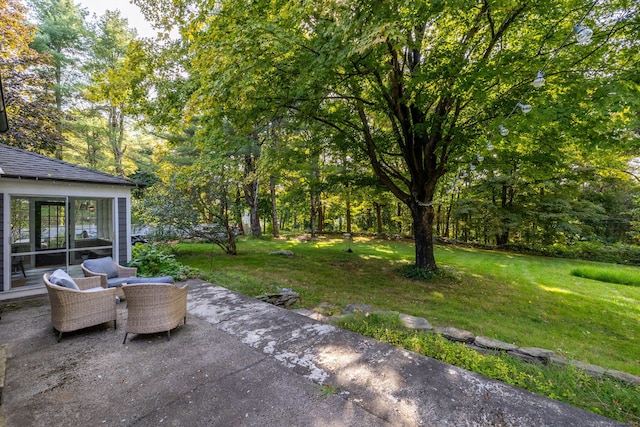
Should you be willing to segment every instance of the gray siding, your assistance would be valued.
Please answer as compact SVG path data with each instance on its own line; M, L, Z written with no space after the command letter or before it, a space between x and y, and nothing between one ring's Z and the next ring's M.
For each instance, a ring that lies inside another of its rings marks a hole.
M127 250L129 242L127 240L127 219L126 198L118 198L117 201L118 223L118 255L119 253L118 262L121 265L125 265L129 261L127 258Z

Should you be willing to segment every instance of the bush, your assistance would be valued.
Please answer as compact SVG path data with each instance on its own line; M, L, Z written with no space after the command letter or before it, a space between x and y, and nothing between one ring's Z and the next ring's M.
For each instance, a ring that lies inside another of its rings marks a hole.
M640 286L640 274L634 271L617 270L604 268L592 267L580 267L572 270L570 274L574 276L595 280L605 282L633 286Z
M183 281L198 276L199 272L195 269L184 265L177 261L169 248L165 246L150 244L137 244L132 247L132 261L127 265L138 268L138 275L141 277L172 276L177 281Z

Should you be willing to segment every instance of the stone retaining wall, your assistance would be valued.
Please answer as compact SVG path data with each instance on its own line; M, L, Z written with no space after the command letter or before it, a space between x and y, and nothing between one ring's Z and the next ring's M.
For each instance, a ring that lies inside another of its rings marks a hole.
M464 343L467 347L483 353L496 354L504 352L511 356L529 363L538 363L547 365L566 366L570 365L594 377L608 377L640 386L640 377L631 374L594 365L574 360L570 360L556 354L550 350L533 347L521 347L484 336L477 336L471 332L447 326L439 326L433 327L426 319L400 313L399 317L405 327L413 329L436 333L451 341ZM329 322L336 316L326 316L320 313L326 312L326 305L322 305L315 310L300 309L294 310L300 314L322 321ZM358 312L363 313L375 313L372 308L363 304L352 304L347 306L341 316Z

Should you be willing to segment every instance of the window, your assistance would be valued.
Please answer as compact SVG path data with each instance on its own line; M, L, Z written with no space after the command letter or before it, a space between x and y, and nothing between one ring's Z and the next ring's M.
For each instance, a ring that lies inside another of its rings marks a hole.
M77 269L80 275L79 264L86 259L113 255L114 224L113 207L113 199L86 198L11 196L10 226L12 287L36 284L41 284L42 273L59 268L70 270Z

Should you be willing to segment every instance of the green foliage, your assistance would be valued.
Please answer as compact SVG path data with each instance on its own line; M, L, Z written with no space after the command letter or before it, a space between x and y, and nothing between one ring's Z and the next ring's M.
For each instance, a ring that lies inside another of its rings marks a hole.
M339 388L328 384L323 384L319 386L318 387L321 397L325 398L331 395L337 394L340 390Z
M182 264L176 260L169 247L159 245L147 244L137 244L132 247L132 259L128 266L138 268L138 275L141 277L172 276L177 281L183 281L198 276L199 272L193 268Z
M0 143L27 149L44 154L53 153L63 140L62 134L57 124L59 115L52 101L51 90L55 84L51 68L52 58L48 54L36 52L30 45L34 40L36 28L29 23L29 11L20 0L3 0L0 4L0 64L9 128L8 132L0 134Z
M391 344L498 380L609 417L628 423L640 423L640 387L605 378L595 378L572 367L559 367L528 364L504 354L496 355L483 354L468 348L464 344L451 342L436 334L405 329L401 325L397 314L381 313L374 313L367 315L357 314L340 319L337 324L341 327Z
M621 264L636 265L640 265L640 246L621 243L611 245L607 245L598 241L583 241L568 245L558 244L540 247L539 249L525 249L529 252L536 252L548 256L564 258L578 259Z
M429 269L421 268L417 268L413 265L408 265L400 268L400 273L403 277L414 280L429 281L435 279L445 277L443 276L447 274L444 270L440 269L434 271Z
M581 267L571 270L571 275L575 276L609 283L613 283L631 286L640 286L640 273L634 270L615 270L603 268L584 266L586 267Z

